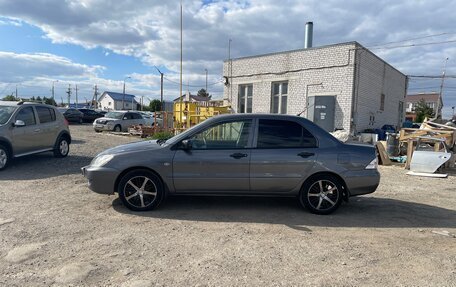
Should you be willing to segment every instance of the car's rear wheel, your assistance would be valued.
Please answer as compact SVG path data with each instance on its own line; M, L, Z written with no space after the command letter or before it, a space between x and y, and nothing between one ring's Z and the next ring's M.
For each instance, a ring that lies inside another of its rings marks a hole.
M150 171L144 170L134 170L125 174L121 179L117 188L119 196L125 206L131 210L136 211L146 211L155 209L161 202L164 196L164 190L163 185L159 177Z
M58 139L56 146L54 150L54 156L60 158L66 157L68 155L69 151L69 143L68 139L64 136L63 136Z
M301 190L299 197L301 205L307 209L312 213L319 214L329 214L335 211L341 204L343 197L343 187L339 179L331 175L318 175L312 177L306 181Z
M114 128L114 131L117 132L121 132L122 129L120 125L116 125Z
M10 158L10 154L9 151L4 145L0 144L0 170L2 170L6 168L9 163Z

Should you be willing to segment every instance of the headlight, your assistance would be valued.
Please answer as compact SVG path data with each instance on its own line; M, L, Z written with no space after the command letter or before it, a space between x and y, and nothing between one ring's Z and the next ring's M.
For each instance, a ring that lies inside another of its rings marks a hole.
M91 166L101 167L102 166L109 162L115 156L107 154L109 155L104 155L98 156L93 159L91 163Z
M377 169L378 164L377 159L376 157L375 159L370 162L365 168L366 169Z

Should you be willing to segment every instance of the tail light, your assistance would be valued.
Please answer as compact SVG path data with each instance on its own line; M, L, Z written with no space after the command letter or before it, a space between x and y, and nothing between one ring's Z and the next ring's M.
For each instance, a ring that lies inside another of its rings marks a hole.
M369 163L365 168L366 169L377 169L378 165L377 157Z

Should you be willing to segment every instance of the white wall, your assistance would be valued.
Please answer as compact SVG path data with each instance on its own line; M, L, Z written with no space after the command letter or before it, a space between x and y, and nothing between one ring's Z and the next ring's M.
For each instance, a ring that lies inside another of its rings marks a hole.
M399 118L398 105L399 100L404 101L405 93L405 76L368 51L361 52L360 45L354 42L340 44L258 56L241 58L232 60L232 73L229 61L224 61L223 75L229 78L230 85L226 85L224 89L224 99L232 105L233 109L237 112L238 106L238 86L244 84L253 84L253 105L252 109L254 113L270 113L272 83L278 81L288 81L288 100L287 113L295 115L306 109L307 96L328 95L336 96L335 128L354 132L358 132L369 127L369 115L375 114L375 128L379 128L384 124L397 124ZM379 112L381 92L386 94L385 111ZM357 56L357 67L359 67L355 76L355 52ZM352 108L355 101L356 107L352 116ZM358 97L353 98L357 87ZM307 116L305 111L302 116ZM355 77L359 79L355 82ZM353 116L353 125L351 121Z

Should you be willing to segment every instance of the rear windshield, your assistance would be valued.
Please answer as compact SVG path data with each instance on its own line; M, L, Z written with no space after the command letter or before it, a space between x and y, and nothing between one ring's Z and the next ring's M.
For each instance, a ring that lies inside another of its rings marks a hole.
M0 106L0 125L4 125L10 118L13 113L17 108L17 106Z
M123 118L124 113L122 112L110 112L106 113L104 117L108 118L121 119Z

